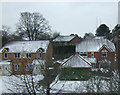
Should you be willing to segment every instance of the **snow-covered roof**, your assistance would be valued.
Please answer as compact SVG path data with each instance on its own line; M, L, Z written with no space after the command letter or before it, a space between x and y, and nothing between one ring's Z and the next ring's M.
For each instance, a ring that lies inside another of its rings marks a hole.
M76 35L71 35L73 36L58 36L55 40L54 38L53 42L68 42L72 40L75 36Z
M48 47L49 43L49 41L47 40L44 40L40 41L18 41L12 42L6 45L0 49L0 53L2 53L2 51L6 48L8 48L10 53L13 52L27 52L27 53L31 52L35 52L40 48L44 49L44 51L45 53Z
M35 59L32 61L32 65L44 65L46 61L44 60L39 59Z
M2 60L1 62L0 60L0 65L9 65L11 63L10 60Z
M98 52L103 46L107 46L105 47L112 52L115 52L115 47L114 43L110 42L109 40L105 39L102 37L101 38L99 37L100 38L96 37L98 38L93 38L85 39L76 44L76 52Z
M67 67L78 68L91 68L91 63L85 59L81 56L77 54L73 55L72 56L68 58L68 60L64 62L61 66L63 67Z
M97 63L97 62L96 58L90 58L86 57L85 59L89 61L91 63Z

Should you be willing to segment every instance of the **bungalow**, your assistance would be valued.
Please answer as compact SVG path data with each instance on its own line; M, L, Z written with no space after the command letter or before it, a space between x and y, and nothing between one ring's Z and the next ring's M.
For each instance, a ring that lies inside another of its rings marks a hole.
M108 40L103 38L104 37L94 37L96 38L91 38L85 39L76 44L76 52L85 58L85 59L90 61L92 66L96 68L105 68L109 69L108 68L112 70L113 68L114 70L114 67L115 63L114 65L115 57L115 49L116 51L114 44Z
M0 49L1 60L10 60L12 65L12 74L31 74L34 69L35 73L36 75L36 69L39 69L36 67L38 64L38 62L39 62L41 66L47 68L47 66L48 66L52 64L52 47L50 41L46 40L41 40L43 41L18 41L12 42L8 44L7 44L3 47ZM38 61L36 61L37 59ZM45 66L42 66L43 65Z
M82 39L76 35L71 35L69 36L59 36L53 40L53 43L56 45L65 45L69 44L70 45L74 45Z

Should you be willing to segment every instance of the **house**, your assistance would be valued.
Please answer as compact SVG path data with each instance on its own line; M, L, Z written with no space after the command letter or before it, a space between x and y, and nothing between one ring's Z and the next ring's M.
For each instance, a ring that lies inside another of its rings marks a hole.
M79 38L78 35L71 35L69 36L59 36L53 40L53 43L56 45L74 45L81 40L80 36Z
M11 61L9 60L3 60L5 61L1 60L0 61L0 76L5 75L11 75L11 69L12 71L11 65Z
M115 53L116 50L114 44L108 40L103 38L104 37L94 37L96 38L91 38L85 39L76 44L76 52L85 58L85 59L90 61L92 66L96 68L107 68L107 69L109 68L110 70L114 69Z
M91 69L91 63L84 58L78 54L74 54L76 55L73 55L66 60L66 61L62 63L60 67L63 68L72 67L70 68L81 69Z
M8 44L7 44L3 47L0 49L1 60L11 60L12 68L12 74L31 74L35 69L35 74L36 72L35 68L36 69L39 69L36 67L38 64L39 61L40 63L40 65L43 67L47 68L48 65L49 67L52 63L52 47L50 41L46 40L42 40L40 41L18 41L12 42ZM42 66L44 64L42 63L40 62L45 62L44 63L45 66ZM34 62L36 61L37 63Z

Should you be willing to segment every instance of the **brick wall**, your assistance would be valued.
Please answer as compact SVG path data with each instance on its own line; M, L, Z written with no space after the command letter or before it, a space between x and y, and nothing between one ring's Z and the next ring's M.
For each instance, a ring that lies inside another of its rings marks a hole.
M38 55L38 54L42 52L38 52L32 53L31 52L32 56L31 58L16 58L14 57L14 53L9 53L5 52L1 54L2 56L2 60L7 60L5 59L12 60L12 70L13 74L29 74L32 72L30 71L26 71L26 65L28 64L32 64L32 62L34 59L41 59L46 60L47 65L50 64L51 66L52 62L52 51L53 53L52 49L52 45L50 43L49 45L46 53L42 53L42 58L39 58ZM20 71L15 71L14 64L20 64ZM7 53L8 55L8 57L6 58L4 58L4 53Z
M70 44L75 44L81 40L78 36L74 37L69 43Z

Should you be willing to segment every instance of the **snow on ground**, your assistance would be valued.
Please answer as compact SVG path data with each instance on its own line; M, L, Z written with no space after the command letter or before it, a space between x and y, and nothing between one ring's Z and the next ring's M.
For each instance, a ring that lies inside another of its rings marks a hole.
M89 92L94 93L94 92L98 93L102 93L100 92L104 93L107 93L112 92L117 93L118 91L118 83L115 79L115 81L111 81L109 78L108 80L105 76L105 80L104 77L101 77L97 76L92 78L91 78L87 81L62 81L58 80L57 82L57 78L51 85L51 93L91 93Z
M23 78L22 80L20 79L24 77L22 76L24 75L19 76L15 76L13 75L11 76L0 76L0 94L5 93L22 93L27 92L26 87L25 89L25 84L23 82ZM35 82L37 83L38 81L43 79L44 77L42 75L38 75L33 77ZM29 74L27 77L30 78Z
M86 82L82 81L58 81L53 87L51 91L53 93L77 93L86 92L86 87L85 89Z
M50 87L51 89L51 93L83 93L96 92L100 93L99 92L107 93L105 92L116 92L117 94L118 88L118 82L119 78L117 77L109 78L109 79L105 77L104 79L104 77L96 76L91 78L87 81L60 81L57 76L55 80L51 83ZM25 86L25 85L21 79L19 78L23 78L23 74L22 76L17 76L19 77L13 76L0 76L0 94L5 93L23 93L27 92ZM33 77L35 82L36 85L38 81L43 79L44 77L42 75L38 75ZM29 76L28 74L28 77L30 80Z

